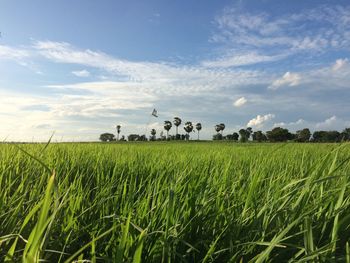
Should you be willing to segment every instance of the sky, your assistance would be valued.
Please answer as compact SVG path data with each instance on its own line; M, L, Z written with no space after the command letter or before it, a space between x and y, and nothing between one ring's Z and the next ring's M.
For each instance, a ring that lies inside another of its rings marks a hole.
M202 123L201 137L208 139L215 133L214 126L219 123L226 123L225 133L232 133L246 127L266 131L278 126L294 131L307 127L313 130L341 130L350 126L350 1L318 0L267 0L223 1L194 0L104 1L82 0L69 1L35 0L1 0L0 8L0 141L46 141L54 134L53 141L97 141L100 134L106 132L115 133L116 124L122 125L122 136L132 133L149 135L151 129L156 128L159 134L163 128L163 122L177 116L184 122ZM153 108L157 109L159 118L150 117ZM169 133L175 134L174 127Z

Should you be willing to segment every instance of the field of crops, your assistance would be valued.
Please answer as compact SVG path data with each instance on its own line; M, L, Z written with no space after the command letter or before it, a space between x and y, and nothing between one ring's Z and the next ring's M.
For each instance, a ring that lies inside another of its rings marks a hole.
M72 144L0 145L0 261L19 262L37 262L40 258L46 262L285 262L349 262L350 220L350 144L267 144L203 143L166 143L105 144Z

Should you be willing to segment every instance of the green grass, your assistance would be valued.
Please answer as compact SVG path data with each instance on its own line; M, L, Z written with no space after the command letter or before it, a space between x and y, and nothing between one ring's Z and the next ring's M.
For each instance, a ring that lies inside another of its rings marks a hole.
M349 262L350 216L350 144L257 144L207 143L156 143L117 144L100 144L0 145L0 261L23 262L97 262Z

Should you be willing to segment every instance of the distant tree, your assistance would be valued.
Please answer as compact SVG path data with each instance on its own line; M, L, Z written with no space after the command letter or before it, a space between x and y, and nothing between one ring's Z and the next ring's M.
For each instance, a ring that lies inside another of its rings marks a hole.
M340 142L342 139L342 134L337 131L316 131L313 133L312 140L312 141L317 142Z
M147 139L146 135L142 135L139 137L139 141L147 141Z
M252 128L250 127L246 128L248 129L241 129L239 130L240 140L242 142L247 142L249 139L252 132Z
M164 136L164 132L162 130L159 135L159 138L157 140L161 141L165 141L167 138L168 137Z
M239 135L237 132L235 132L232 134L233 138L234 141L238 141Z
M253 141L262 142L267 141L267 138L265 134L260 130L258 131L253 132L252 137Z
M169 121L164 121L164 128L167 132L167 139L169 139L169 130L171 129L172 125L173 124Z
M346 128L342 131L341 136L342 141L350 141L350 128Z
M173 123L176 127L176 139L180 139L180 136L178 134L178 127L181 125L182 121L179 117L174 117Z
M125 136L123 134L120 139L120 141L126 141Z
M220 135L220 131L223 131L222 128L221 124L218 124L214 126L215 130L217 133L216 135L213 135L213 140L221 140L223 139L222 132Z
M234 132L233 134L227 134L225 137L226 140L235 141L237 141L239 136L238 134Z
M197 123L196 126L195 125L198 135L197 139L199 140L199 135L200 131L202 128L202 127L201 123Z
M293 139L293 135L286 129L280 127L276 127L270 131L267 131L266 134L269 141L274 142L282 142L287 141Z
M117 142L119 139L119 135L121 131L121 125L116 125L117 135Z
M154 129L151 130L151 135L150 140L155 141L156 139L156 130Z
M105 133L101 134L99 139L103 142L108 142L115 141L115 135L110 133Z
M296 132L296 138L295 138L297 142L307 142L309 141L311 137L311 133L309 129L307 128L303 128L305 129L299 130Z
M192 132L194 127L193 126L192 122L189 121L185 123L184 130L185 130L187 134L186 139L189 140L189 133Z
M223 138L226 140L231 140L229 141L233 140L233 135L232 134L228 134Z
M222 124L219 124L221 132L222 135L225 128L225 124L224 123L220 123Z
M139 141L140 140L140 136L137 134L131 134L127 136L129 142L130 141Z
M220 133L216 133L218 134L213 135L213 140L222 140L223 138L222 134Z

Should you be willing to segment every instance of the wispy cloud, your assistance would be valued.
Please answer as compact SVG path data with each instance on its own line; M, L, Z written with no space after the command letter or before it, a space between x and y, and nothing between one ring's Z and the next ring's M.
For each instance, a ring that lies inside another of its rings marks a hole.
M282 122L274 123L273 127L282 127L286 126L289 127L293 126L297 126L301 125L305 123L305 120L301 119L298 120L294 122L288 122L290 123Z
M193 93L214 90L227 86L236 86L257 83L266 82L269 77L265 74L258 71L248 70L231 70L216 68L210 69L200 66L186 66L162 63L140 62L136 62L115 58L104 53L90 50L81 50L74 47L67 43L55 42L45 41L47 42L36 42L35 47L41 55L52 61L60 63L75 64L98 68L112 73L115 77L119 77L120 82L127 82L140 83L154 87L159 86L158 90L166 86L167 93L178 92L185 92Z
M276 52L313 50L322 50L332 48L340 49L341 48L349 49L350 43L350 25L349 21L350 11L350 6L322 6L297 13L283 14L273 17L269 14L265 12L247 12L240 6L228 7L216 19L218 30L212 37L212 41L217 42L222 42L226 44L239 45L248 48L267 48L273 46Z
M86 70L82 70L78 71L72 71L72 74L78 77L88 77L90 76L90 72Z
M233 105L236 107L240 107L246 104L247 103L247 99L244 97L242 97L234 101Z
M274 122L273 127L284 127L290 129L290 130L295 132L296 131L304 128L308 128L312 131L321 130L337 130L341 131L342 130L350 125L350 121L338 117L334 115L330 117L329 117L322 121L310 121L302 119L300 119L294 122L283 122L275 123Z
M19 61L30 56L30 52L29 51L25 49L8 46L2 45L0 45L0 59L7 59Z
M286 72L282 77L275 80L274 79L273 83L267 88L275 90L281 87L286 86L291 86L289 87L297 86L300 82L301 78L300 74L296 73Z
M255 52L251 52L247 53L237 54L237 52L233 52L236 54L230 54L231 52L217 59L204 61L203 60L202 64L204 67L213 68L225 68L242 66L251 65L267 62L277 61L286 57L286 55L262 55Z
M332 71L337 71L345 67L348 63L348 59L337 59L332 68L334 70Z

